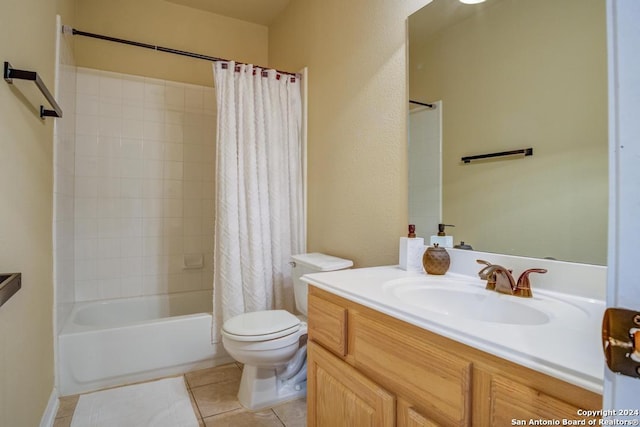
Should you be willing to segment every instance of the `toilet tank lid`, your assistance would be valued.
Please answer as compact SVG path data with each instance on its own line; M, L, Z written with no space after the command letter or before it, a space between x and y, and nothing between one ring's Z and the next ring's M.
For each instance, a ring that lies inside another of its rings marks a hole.
M319 271L331 271L345 269L353 266L353 261L329 255L321 253L307 253L305 254L292 255L292 260L297 263L299 263L311 269Z

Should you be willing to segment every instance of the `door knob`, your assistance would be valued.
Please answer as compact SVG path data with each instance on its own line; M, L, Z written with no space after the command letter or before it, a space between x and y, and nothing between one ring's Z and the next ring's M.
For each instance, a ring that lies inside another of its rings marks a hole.
M618 308L607 308L604 314L602 326L602 341L607 365L611 371L633 377L640 378L640 312Z

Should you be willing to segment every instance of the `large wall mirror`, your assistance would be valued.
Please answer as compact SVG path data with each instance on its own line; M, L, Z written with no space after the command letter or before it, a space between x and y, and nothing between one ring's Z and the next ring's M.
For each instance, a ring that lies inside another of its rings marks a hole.
M410 153L410 222L417 222L419 235L426 237L437 232L437 218L456 227L446 230L458 242L463 240L475 250L602 265L606 265L608 190L606 19L605 0L487 0L484 4L468 5L455 0L435 0L409 17L409 99L436 104L437 115L429 120L440 128L434 130L416 115L411 120L409 149ZM462 157L520 149L533 147L533 155L499 157L464 163ZM435 148L417 149L422 140L431 141ZM418 156L437 156L441 150L441 160L423 159ZM426 128L430 136L424 138L417 134ZM433 172L434 163L442 171ZM423 209L432 209L427 216Z

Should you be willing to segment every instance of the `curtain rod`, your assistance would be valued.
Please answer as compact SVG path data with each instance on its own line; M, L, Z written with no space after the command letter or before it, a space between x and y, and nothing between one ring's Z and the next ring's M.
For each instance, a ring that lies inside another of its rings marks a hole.
M431 109L435 109L436 108L435 104L433 104L425 103L409 99L409 103L425 106Z
M63 32L86 37L92 38L134 46L184 56L215 62L219 61L230 62L229 60L222 58L214 57L202 54L164 47L155 45L118 38L92 33L81 31L67 26L63 26ZM279 73L298 77L300 74L274 69L276 71ZM236 64L248 64L240 62L236 62ZM272 69L274 68L268 68L260 67L259 68Z

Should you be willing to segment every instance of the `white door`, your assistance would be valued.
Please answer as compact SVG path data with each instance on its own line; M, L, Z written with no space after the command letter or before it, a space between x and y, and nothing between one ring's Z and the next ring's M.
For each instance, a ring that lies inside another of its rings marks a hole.
M409 224L416 224L416 233L418 237L423 237L428 244L430 236L438 233L438 224L442 222L442 101L432 103L436 108L429 108L425 107L413 108L409 111L409 128L408 149L409 175L408 180L409 186Z
M640 312L640 0L607 0L607 17L609 72L609 148L610 183L608 285L607 306L625 308ZM640 380L614 374L605 366L604 409L618 410L640 409ZM640 415L628 417L640 421ZM623 417L613 416L615 420Z

